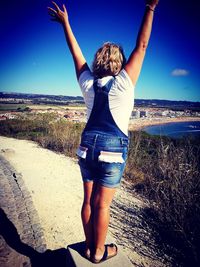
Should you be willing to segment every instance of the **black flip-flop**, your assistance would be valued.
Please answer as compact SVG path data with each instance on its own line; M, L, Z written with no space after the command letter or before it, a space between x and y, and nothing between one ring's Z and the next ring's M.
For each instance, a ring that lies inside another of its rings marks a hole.
M106 244L105 246L105 250L103 256L100 260L95 260L97 259L92 258L92 262L95 263L100 263L109 259L117 255L118 251L118 249L117 245L116 245L112 243L110 244ZM108 247L115 247L116 251L115 254L111 255L108 255Z
M88 254L85 250L83 253L84 258L87 258L85 259L90 260L91 257L89 252Z
M91 248L89 253L87 253L87 252L86 243L82 252L82 256L88 260L89 260L91 259Z

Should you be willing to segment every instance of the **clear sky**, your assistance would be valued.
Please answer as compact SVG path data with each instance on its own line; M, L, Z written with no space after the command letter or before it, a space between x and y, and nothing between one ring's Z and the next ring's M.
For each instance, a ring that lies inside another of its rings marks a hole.
M66 44L62 27L57 23L51 21L47 11L47 6L51 6L51 1L43 0L1 0L0 13L0 91L65 95L77 96L81 94L76 78L72 59ZM199 19L200 5L199 0L161 0L155 12L152 34L140 77L136 86L135 98L200 101L200 34ZM145 8L145 0L103 0L99 1L87 0L58 0L58 4L66 3L72 28L87 61L91 65L95 51L106 41L115 42L122 45L127 58L134 47L138 31Z

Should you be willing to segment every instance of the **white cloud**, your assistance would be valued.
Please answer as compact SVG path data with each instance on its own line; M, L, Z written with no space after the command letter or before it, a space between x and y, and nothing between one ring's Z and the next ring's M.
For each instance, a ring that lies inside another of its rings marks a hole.
M172 76L185 76L189 75L189 71L185 69L174 69L171 73Z

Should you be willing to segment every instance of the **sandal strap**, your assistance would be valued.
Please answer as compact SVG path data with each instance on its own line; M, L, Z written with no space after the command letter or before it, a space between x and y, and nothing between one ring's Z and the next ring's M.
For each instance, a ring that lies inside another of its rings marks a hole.
M102 258L101 261L105 261L107 259L108 253L108 246L110 245L105 245L105 250Z
M105 250L102 258L101 261L105 261L107 259L111 257L114 257L112 256L108 256L108 247L115 247L116 251L116 255L118 251L118 249L117 245L116 245L112 243L110 244L106 244L105 246Z
M107 260L117 255L118 249L117 245L116 245L112 243L110 244L108 244L104 245L105 249L104 253L101 259L99 260L94 259L93 257L92 261L94 263L99 263ZM110 255L109 257L108 252L108 247L115 247L116 251L117 252L113 255Z

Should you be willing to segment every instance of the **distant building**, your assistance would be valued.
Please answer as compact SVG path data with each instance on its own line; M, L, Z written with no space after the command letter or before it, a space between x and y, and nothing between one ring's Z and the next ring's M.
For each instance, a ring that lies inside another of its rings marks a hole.
M140 118L140 111L138 110L133 110L131 114L131 118L135 118L136 119Z
M11 120L16 118L16 115L15 115L11 113L5 113L0 115L0 120L2 120L11 119Z
M5 120L8 118L4 115L0 115L0 121Z
M154 117L162 117L163 116L163 112L161 111L155 111L153 114Z
M162 111L162 116L168 116L169 114L169 110L166 110Z
M147 110L144 110L140 111L140 118L148 117L148 111Z

